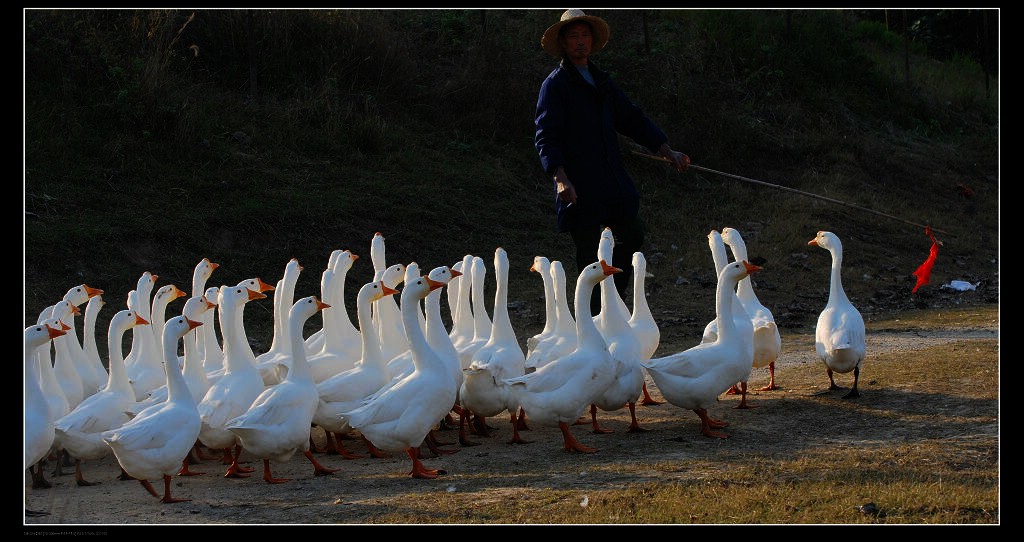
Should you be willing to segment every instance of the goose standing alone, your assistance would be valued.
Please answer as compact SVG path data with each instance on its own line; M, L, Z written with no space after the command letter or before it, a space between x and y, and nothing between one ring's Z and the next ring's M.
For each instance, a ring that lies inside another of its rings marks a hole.
M726 434L712 430L728 426L728 422L710 418L706 408L716 401L719 396L737 382L746 380L752 368L752 344L746 331L739 330L733 317L735 290L738 281L761 268L745 261L728 263L719 274L716 292L716 318L718 322L716 338L713 342L703 342L684 351L652 359L641 364L646 368L665 398L674 405L694 411L701 419L701 431L707 437L728 438Z
M110 446L122 469L129 475L135 478L155 497L161 497L148 480L162 478L164 482L164 494L160 502L172 503L192 500L171 497L171 479L180 469L199 435L201 422L197 408L181 372L181 367L177 353L179 343L187 332L202 324L179 315L166 322L162 339L164 354L164 365L169 393L167 401L147 408L121 427L101 433L102 439Z
M832 260L828 301L817 319L815 335L815 348L818 355L825 365L830 382L829 390L846 389L836 385L833 376L833 372L846 373L854 371L854 384L844 398L859 398L858 386L860 369L866 350L866 337L865 326L862 316L847 296L841 282L841 272L843 249L841 241L833 232L819 231L807 244L820 247L830 251Z
M314 296L307 296L294 303L289 313L288 324L292 355L287 362L289 369L281 382L266 388L254 401L247 411L226 423L225 428L237 436L243 449L263 461L263 480L272 484L287 482L288 479L272 477L270 461L285 462L301 449L313 466L315 476L329 475L338 470L325 467L314 458L309 448L310 425L320 401L307 360L302 330L305 323L313 314L329 307Z

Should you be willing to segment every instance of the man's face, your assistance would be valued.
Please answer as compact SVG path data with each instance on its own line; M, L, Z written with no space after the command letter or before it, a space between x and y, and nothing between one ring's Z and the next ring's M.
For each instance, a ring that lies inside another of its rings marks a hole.
M563 49L571 60L576 64L585 64L591 52L593 38L590 25L582 21L566 24L561 42Z

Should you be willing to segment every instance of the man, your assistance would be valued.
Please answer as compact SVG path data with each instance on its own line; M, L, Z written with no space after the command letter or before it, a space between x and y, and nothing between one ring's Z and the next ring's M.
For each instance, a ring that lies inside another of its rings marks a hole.
M625 168L618 142L619 132L666 158L680 171L685 171L690 161L685 154L673 150L667 143L667 136L630 100L611 78L590 60L591 55L601 50L609 40L610 28L602 18L587 15L579 9L570 9L563 13L559 22L549 27L542 36L541 45L544 50L562 60L542 83L537 103L535 144L544 170L553 180L556 192L557 231L570 233L575 244L577 271L595 261L601 233L605 227L610 227L616 240L612 264L625 272L614 275L616 288L621 296L632 282L632 254L643 247L645 228L639 213L640 194ZM600 311L600 297L595 295L591 304L594 315Z

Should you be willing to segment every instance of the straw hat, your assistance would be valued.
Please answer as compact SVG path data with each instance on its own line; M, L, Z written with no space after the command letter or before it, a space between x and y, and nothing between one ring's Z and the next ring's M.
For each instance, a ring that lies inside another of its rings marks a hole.
M610 33L610 28L604 20L595 16L589 16L579 9L568 9L562 14L559 22L549 27L544 33L541 40L541 46L548 53L559 58L563 56L563 51L559 42L559 31L564 25L578 21L585 21L590 23L593 35L592 54L600 51L607 43Z

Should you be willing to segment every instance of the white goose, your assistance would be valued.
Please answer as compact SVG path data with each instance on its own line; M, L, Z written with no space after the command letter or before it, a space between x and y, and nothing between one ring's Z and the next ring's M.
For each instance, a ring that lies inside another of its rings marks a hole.
M342 253L342 249L336 249L331 252L329 256L328 263L321 275L321 299L328 304L331 296L330 290L336 264ZM323 327L314 331L307 336L304 341L304 345L307 351L307 355L312 355L322 350L324 338L324 330L327 326L327 321L325 317Z
M107 384L108 372L102 362L96 339L96 324L99 312L105 303L101 295L96 295L89 298L84 312L82 346L85 357L80 366L84 386L86 390L93 388L97 391Z
M505 380L525 374L526 362L525 356L516 336L508 312L508 285L509 263L506 251L500 247L495 250L494 263L496 287L493 307L494 315L487 342L474 352L469 367L464 370L464 379L459 392L462 408L472 413L477 434L487 435L488 431L485 420L506 411L510 413L513 432L511 443L524 443L519 434L518 411L519 405L514 396L510 394Z
M193 272L190 296L194 297L207 295L206 284L212 274L220 265L215 263L204 257L195 267ZM204 314L204 319L200 320L204 325L200 327L194 339L197 346L197 351L200 359L205 359L207 342L203 334L207 329L214 333L213 337L215 342L215 335L213 317L213 312ZM216 296L207 298L216 303Z
M71 411L70 405L58 381L50 353L52 340L36 348L32 354L36 360L36 365L43 393L48 409L48 413L51 421L58 419ZM47 325L66 333L67 326L57 319L50 316L53 307L48 307L44 311L46 318L40 315L37 325ZM58 466L62 463L58 462Z
M151 312L152 320L151 325L160 327L157 331L153 333L155 342L162 349L163 326L167 319L166 314L170 303L179 298L189 295L172 284L168 284L157 289L153 296Z
M206 284L212 274L220 265L204 257L194 268L191 285L190 297L202 296L205 295Z
M201 321L204 324L197 329L196 343L199 354L203 361L204 370L209 374L223 371L223 363L224 355L222 346L217 337L216 330L218 326L223 327L223 323L216 320L216 316L220 311L208 311L203 314ZM207 287L203 294L210 303L219 304L220 286Z
M144 400L149 393L165 382L164 369L161 360L160 344L153 331L148 328L134 328L132 332L131 348L124 361L138 402ZM153 322L152 309L152 295L154 286L159 276L146 271L138 280L136 289L129 295L128 308L134 310L149 322ZM156 332L162 333L162 328Z
M329 475L338 470L326 468L315 459L309 449L310 426L320 401L307 361L303 333L303 325L315 313L329 307L314 296L307 296L294 303L289 313L289 337L291 342L292 358L286 362L289 369L286 376L280 383L267 387L255 400L246 412L228 422L224 427L235 434L246 451L263 461L263 480L273 484L286 482L290 479L273 477L270 461L285 462L300 450L313 465L315 476Z
M74 338L66 334L53 340L54 352L53 367L58 383L66 398L70 409L74 409L85 397L81 376L76 365L78 360L73 355L70 343ZM51 315L67 328L65 332L70 333L73 327L65 322L72 320L73 315L81 313L78 307L65 300L54 305Z
M182 366L183 377L191 394L197 405L202 399L209 388L209 381L203 365L203 360L198 352L197 339L200 328L187 332L182 339L184 355L178 357ZM190 297L183 306L182 314L188 319L201 322L202 316L217 305L209 302L204 295ZM166 384L153 391L145 401L135 403L124 410L132 416L150 406L167 400L169 390ZM208 457L198 448L194 448L195 459L191 454L178 473L179 476L190 476L202 474L189 470L189 462L205 459L216 459L217 457Z
M612 383L600 393L590 407L592 429L593 433L610 433L612 430L602 428L597 419L597 408L609 412L628 407L631 417L631 422L627 432L641 432L647 430L640 427L635 412L636 403L643 394L644 380L644 371L639 362L649 359L644 357L644 347L620 310L602 310L604 329L602 334L615 366L615 376ZM619 297L613 286L612 294ZM613 281L603 281L603 285Z
M732 317L736 326L740 331L740 335L751 343L751 351L753 351L753 324L733 288L732 296ZM720 232L713 230L708 235L709 244L716 270L716 276L720 276L720 271L729 263L726 246ZM753 407L746 402L746 382L741 382L738 387L736 382L726 393L731 394L741 394L741 401L735 408L744 409ZM717 338L719 322L717 317L706 325L701 342L714 342Z
M768 391L778 389L775 383L775 363L781 351L781 337L772 312L760 302L754 291L751 277L747 277L739 282L737 289L737 296L751 320L753 328L753 345L754 351L753 368L760 368L767 367L769 371L769 382L766 386L759 388L759 391ZM731 248L735 261L741 261L748 260L747 248L743 239L739 232L733 228L725 227L721 231L722 241Z
M209 388L210 384L203 364L203 360L198 350L198 337L191 335L198 335L198 329L185 334L182 360L183 366L183 375L191 393L197 404L202 400ZM200 321L204 315L216 308L217 304L212 302L204 295L189 297L182 310L182 314L191 320Z
M241 448L236 435L224 427L228 421L246 412L256 398L264 389L263 379L250 356L252 351L239 331L242 306L252 300L265 298L266 294L241 286L222 286L218 306L219 319L224 337L224 373L215 381L210 380L210 387L197 407L202 422L199 439L207 448L223 451L225 464L231 463L224 477L245 477L241 474L252 471L237 464Z
M353 367L362 354L360 330L353 325L346 307L345 283L348 273L359 256L345 249L333 261L329 268L324 271L322 283L322 290L326 289L324 302L331 305L331 309L323 311L323 328L306 339L308 359L316 382L321 382L327 378ZM311 351L318 343L319 347ZM316 341L318 335L321 339Z
M170 303L180 297L188 295L171 283L157 289L152 298L150 313L152 319L149 328L154 328L137 331L141 333L146 332L151 333L153 342L156 346L157 352L162 351L163 327L166 322L166 312ZM145 362L143 358L139 358L142 364L138 363L128 372L137 394L140 389L145 389L145 397L138 402L144 402L158 389L165 386L164 368L162 363ZM134 327L131 332L136 333ZM179 362L183 361L179 356Z
M24 396L25 400L24 419L24 468L32 471L33 488L51 487L44 479L41 464L33 471L33 467L45 458L53 446L55 438L54 425L39 377L38 357L36 352L49 344L51 340L66 334L65 330L53 328L44 323L26 327L24 331ZM41 515L41 514L26 510L26 515Z
M164 364L169 392L167 401L149 407L120 427L101 433L102 439L110 446L122 469L129 475L135 478L155 497L160 497L148 480L162 478L164 482L164 494L160 502L169 503L188 501L192 499L172 498L171 493L171 478L181 468L200 431L200 420L196 405L183 378L177 352L178 344L186 333L202 323L179 316L166 321L162 339Z
M604 281L600 284L601 298L601 312L593 318L609 346L612 341L609 319L616 322L623 319L629 323L633 318L627 306L618 291L616 284L612 281ZM650 349L652 357L660 338L660 334L648 309L648 315L639 314L636 328L631 322L628 329L635 335L639 333L644 336L636 336L644 352ZM597 254L598 260L612 262L615 242L611 228L605 227L599 241ZM638 272L634 267L633 271L634 289L634 304L637 304L637 291L643 296L643 281L646 269ZM644 405L656 405L661 403L651 397L644 382L641 389ZM630 431L641 431L634 418ZM595 432L599 430L593 415L595 411L591 409ZM646 299L643 297L642 305L646 308ZM641 289L637 290L635 286L639 281ZM635 253L632 262L637 260ZM653 334L650 328L653 324Z
M568 425L576 421L615 378L615 364L601 335L594 323L590 302L595 288L601 281L622 270L609 265L602 260L586 266L576 281L575 299L578 345L572 353L552 360L534 372L506 380L512 395L534 423L558 426L563 434L563 449L591 454L599 450L581 444L570 432Z
M850 391L842 398L854 398L859 397L858 387L860 367L866 352L866 338L865 325L861 314L852 304L846 294L841 281L841 270L843 254L842 243L834 233L826 231L819 231L814 239L809 241L808 245L818 246L827 250L831 253L832 260L828 301L819 316L816 324L815 341L816 352L825 365L830 382L829 390L845 389L836 385L833 378L833 372L846 373L854 371L854 383Z
M198 355L197 336L201 327L187 333L183 338L183 356L178 356L183 368L183 376L193 397L198 405L210 386L207 374L202 365L203 359ZM211 309L216 307L216 304L209 302L204 295L190 297L186 302L182 310L182 314L191 320L202 322L203 315ZM165 401L168 396L168 387L164 384L150 393L149 397L143 401L134 404L127 408L128 412L133 415L154 404Z
M473 259L472 254L466 254L461 261L454 264L451 268L459 271L466 277L454 285L449 287L449 305L452 321L452 328L449 333L451 340L457 351L461 351L463 347L473 340L474 330L474 321L472 315L471 299L472 285L472 275L471 271ZM455 296L454 303L452 297L453 292Z
M389 360L409 349L408 340L403 329L401 313L397 303L393 296L386 296L373 305L373 320L374 326L380 338L383 357ZM405 265L399 264L386 267L386 248L384 238L381 232L376 232L371 240L371 259L374 270L374 281L382 281L390 288L395 289L405 279Z
M348 418L350 426L359 431L378 448L394 452L405 450L413 464L411 476L415 478L433 478L446 473L442 470L426 469L419 458L419 448L433 426L451 409L457 394L450 384L450 372L444 361L430 346L420 326L417 305L432 290L444 285L427 277L420 277L411 283L407 282L401 294L402 319L413 354L413 360L416 367L412 374L372 395L361 407L342 414Z
M424 301L424 309L426 324L425 332L429 344L442 358L451 373L453 387L456 391L456 399L450 411L462 414L458 393L464 380L464 375L459 354L449 336L449 332L441 315L441 292L433 289ZM454 279L463 275L460 271L444 266L435 267L428 275L429 278L450 287ZM427 443L436 454L448 452L437 448L438 442L428 435ZM478 443L469 442L466 433L460 430L460 443L465 446L472 446ZM445 416L441 423L450 423L451 412ZM415 368L413 364L410 370Z
M746 331L738 329L733 315L735 295L734 291L738 281L761 268L743 261L728 263L719 274L716 292L716 313L718 324L717 337L714 342L703 342L682 352L654 358L642 363L666 399L674 405L694 411L702 421L701 432L708 437L727 438L727 435L713 430L727 426L727 422L711 418L707 412L707 407L717 400L718 396L737 382L746 380L751 370L752 344Z
M273 333L271 346L267 351L255 357L255 363L261 374L265 385L272 385L281 381L288 369L286 362L292 358L290 336L289 313L294 303L295 290L299 275L303 269L296 258L291 258L286 266L282 279L278 281L274 291L273 314Z
M264 385L270 385L267 383L275 383L282 379L287 368L279 365L271 367L258 366L255 354L252 349L246 335L246 330L244 322L244 315L245 305L243 304L240 309L238 315L238 322L236 326L236 331L242 338L245 345L244 353L259 370L264 381ZM255 277L238 282L237 286L241 286L262 293L269 291L276 291L276 286L266 283L259 277Z
M630 326L641 345L643 360L649 360L655 353L660 343L660 330L647 301L645 285L646 279L646 258L642 252L637 251L632 255L633 277L633 306L631 315L628 322ZM643 396L641 404L646 406L662 404L664 402L655 400L650 394L645 380L642 390Z
M615 311L617 317L628 321L631 315L628 308L619 294L614 281L601 281L600 286L600 313L593 317L598 329L607 340L606 329L607 331L606 316L606 311ZM597 261L613 262L614 236L611 228L607 227L602 232L598 245L597 256Z
M424 300L425 334L429 344L445 363L451 373L453 387L458 392L463 382L464 376L459 354L454 345L441 315L441 289L435 289ZM413 372L415 368L411 350L387 362L388 370L393 382L399 381ZM454 284L452 280L463 275L462 273L447 266L438 266L431 270L427 277L446 286ZM451 453L447 450L440 449L436 440L430 435L427 439L427 444L435 454ZM472 446L480 443L469 441L465 432L465 425L460 425L460 443L465 446ZM462 415L458 395L452 409ZM446 423L450 414L445 417Z
M473 256L470 267L470 291L471 305L472 339L461 346L455 345L460 355L460 363L464 369L469 367L476 351L488 342L493 323L487 313L485 303L485 289L486 267L482 258ZM467 286L463 283L462 288Z
M713 260L716 278L720 276L721 271L729 262L726 247L721 234L718 230L711 230L708 235L708 241ZM748 328L752 338L753 326L742 305L735 293L735 288L731 299L732 309L731 313L736 326L745 333ZM717 316L706 325L702 337L702 342L714 342L717 338L719 322Z
M82 384L83 398L87 397L95 393L106 384L106 372L97 371L92 362L85 352L83 344L78 337L74 320L75 315L81 314L81 309L68 316L65 322L70 328L67 332L66 338L59 339L66 345L68 355L73 359L72 363ZM103 290L90 287L84 283L73 287L68 290L62 299L68 301L76 307L80 307L94 297L103 294Z
M418 262L409 262L404 269L404 274L401 283L418 278L422 275ZM392 368L402 364L394 362L397 359L403 359L411 357L411 353L406 340L406 349L392 356L388 363L390 373L394 374ZM425 333L425 318L421 300L416 300L417 307L416 308L421 330ZM374 306L380 305L379 301ZM391 363L396 363L393 367ZM398 322L401 323L400 317ZM402 333L405 334L404 328Z
M132 418L127 413L135 404L135 396L124 365L122 338L127 331L136 326L149 324L133 310L125 309L116 313L110 321L107 335L109 375L105 387L84 400L72 411L54 422L57 440L75 461L76 485L89 486L95 484L84 479L81 468L81 461L97 460L110 455L111 449L101 438L101 433L121 426Z
M360 358L352 368L334 375L316 384L317 392L320 398L320 403L312 421L328 433L328 446L334 445L334 451L346 458L355 458L360 457L345 449L340 436L349 429L348 419L341 414L358 408L365 399L389 383L391 378L381 351L379 335L372 332L372 304L380 299L398 292L388 287L381 281L365 283L356 294L357 319L360 329L366 329L367 333L360 333L360 340L362 351Z
M432 291L424 300L424 332L431 347L448 362L454 362L449 364L453 379L456 384L456 390L462 384L463 372L459 363L458 353L453 344L441 316L440 303L441 288ZM387 362L387 368L392 380L398 381L412 373L415 369L411 349ZM453 279L463 274L446 266L440 266L431 270L427 276L431 279L444 285L449 285Z
M234 315L234 321L226 322L219 316L222 338L230 333L237 337L236 343L238 346L235 350L234 355L245 358L251 365L256 366L256 357L249 342L244 321L244 310L246 305L243 303ZM234 286L244 288L261 294L267 291L273 291L277 288L265 282L258 277L244 279ZM221 378L226 370L226 364L220 369L206 374L211 385ZM260 373L265 385L268 379L273 379L274 375L265 374L257 369ZM226 287L222 286L219 291L223 291ZM217 298L219 299L222 293L218 293Z
M564 356L575 350L578 344L577 332L575 319L568 305L567 296L567 283L563 265L559 260L553 260L550 266L550 272L552 283L555 307L555 329L549 339L539 344L527 358L526 363L528 371L538 369L550 361Z
M451 319L452 326L449 331L449 335L454 345L455 319L457 315L458 301L459 292L463 281L458 281L447 285L445 289L449 314ZM463 273L463 261L459 260L449 267L453 271L457 271L461 276ZM464 268L466 269L468 273L468 268Z
M373 305L375 329L380 339L383 357L390 360L409 349L409 342L402 322L401 311L393 296L386 296ZM395 264L385 269L378 280L382 282L390 288L395 289L405 280L406 267L402 264Z
M543 285L545 305L545 324L541 331L527 339L527 345L526 358L529 359L536 348L554 334L554 332L557 322L557 318L555 306L554 291L550 273L550 260L546 257L538 255L534 259L529 271L538 273L541 277Z

